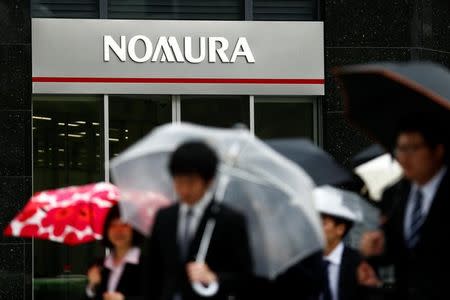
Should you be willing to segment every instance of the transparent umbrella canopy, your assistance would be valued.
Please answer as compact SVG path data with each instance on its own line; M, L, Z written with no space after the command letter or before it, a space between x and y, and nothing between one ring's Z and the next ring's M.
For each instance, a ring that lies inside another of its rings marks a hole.
M112 175L115 183L122 191L133 190L152 191L174 202L176 199L167 166L170 155L181 143L191 140L202 140L215 149L221 159L215 182L216 194L215 199L245 215L247 222L255 274L269 278L273 278L303 258L321 249L323 245L323 238L321 224L313 203L313 191L314 185L310 177L298 166L282 156L244 129L223 129L206 127L183 123L160 126L111 161Z

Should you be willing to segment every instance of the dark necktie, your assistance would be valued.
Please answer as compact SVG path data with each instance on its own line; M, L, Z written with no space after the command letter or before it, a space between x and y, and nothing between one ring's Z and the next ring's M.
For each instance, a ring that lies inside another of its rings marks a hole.
M411 219L409 229L409 234L407 237L406 242L409 249L414 248L420 238L421 228L422 228L423 220L422 208L423 194L419 188L415 194L413 199L414 203L413 204L413 209L411 215Z
M191 237L190 236L190 229L193 218L193 213L192 209L189 208L186 212L183 227L183 232L182 234L180 247L182 259L186 260L188 255Z
M328 268L330 263L328 260L324 259L323 261L323 265L325 273L325 278L324 287L322 295L321 300L332 300L331 290L330 286L329 277L329 272Z

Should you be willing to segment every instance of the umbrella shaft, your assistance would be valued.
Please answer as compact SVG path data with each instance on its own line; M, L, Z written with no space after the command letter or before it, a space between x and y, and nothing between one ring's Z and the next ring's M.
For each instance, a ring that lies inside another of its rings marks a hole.
M206 256L209 246L213 231L215 226L215 222L217 222L213 219L209 219L205 228L200 245L199 250L196 257L196 261L199 262L204 262L206 258Z

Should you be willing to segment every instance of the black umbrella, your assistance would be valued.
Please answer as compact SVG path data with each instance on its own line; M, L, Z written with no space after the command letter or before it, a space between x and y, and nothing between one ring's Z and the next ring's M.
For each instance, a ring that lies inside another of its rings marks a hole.
M290 139L271 139L265 140L266 143L282 155L296 163L308 173L314 181L316 185L322 185L327 184L331 185L346 182L352 180L352 173L343 167L329 154L311 142L310 140L301 138L294 138Z
M350 162L353 168L364 163L369 161L386 153L386 151L381 145L377 144L372 144L372 145L366 148L359 152L351 158Z
M392 149L395 144L396 130L402 120L413 117L419 122L421 120L432 121L439 130L450 130L450 73L444 68L436 64L428 62L410 62L408 63L386 63L350 66L336 69L334 73L342 84L345 101L345 111L349 119L366 131L380 143L388 149Z

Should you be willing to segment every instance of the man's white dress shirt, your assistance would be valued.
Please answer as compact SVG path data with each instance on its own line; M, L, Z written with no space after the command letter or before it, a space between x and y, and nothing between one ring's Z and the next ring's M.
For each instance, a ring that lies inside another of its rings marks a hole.
M328 269L328 278L332 299L333 300L339 300L338 295L339 273L342 259L344 248L343 242L340 242L333 250L330 254L324 257L325 260L329 262Z

